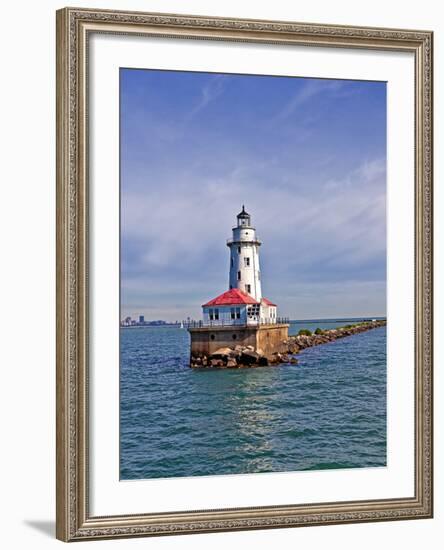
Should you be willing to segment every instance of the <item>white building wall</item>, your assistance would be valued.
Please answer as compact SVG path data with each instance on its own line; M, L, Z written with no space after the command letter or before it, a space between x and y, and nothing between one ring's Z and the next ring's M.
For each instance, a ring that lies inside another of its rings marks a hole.
M276 306L269 306L261 303L259 311L259 315L248 315L248 305L218 306L203 306L203 325L208 326L246 325L255 325L259 323L264 324L275 324L277 317L277 310ZM233 320L232 313L235 315Z
M204 325L214 326L223 325L245 325L247 321L246 305L241 305L239 306L203 306L203 321ZM235 319L232 319L231 313L234 308Z
M260 309L260 313L261 323L270 324L276 324L277 314L277 307L275 306L269 306L265 304L261 304Z

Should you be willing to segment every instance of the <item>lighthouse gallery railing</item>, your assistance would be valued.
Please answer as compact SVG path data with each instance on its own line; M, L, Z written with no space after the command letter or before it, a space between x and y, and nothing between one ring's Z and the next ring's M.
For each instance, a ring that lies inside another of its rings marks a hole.
M184 322L185 328L196 328L219 327L238 327L240 326L251 327L263 325L289 324L290 320L288 317L279 317L275 318L263 318L256 320L251 320L246 323L242 321L234 320L230 321L221 319L222 320L216 320L208 321L204 322L203 320L192 320Z

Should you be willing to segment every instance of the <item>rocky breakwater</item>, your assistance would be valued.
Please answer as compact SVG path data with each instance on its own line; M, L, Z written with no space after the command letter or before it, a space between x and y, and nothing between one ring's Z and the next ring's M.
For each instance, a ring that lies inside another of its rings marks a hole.
M283 364L298 364L295 355L307 348L331 342L338 339L351 336L386 325L386 320L373 320L346 325L335 329L323 330L319 328L312 332L306 329L301 329L297 335L291 336L280 344L272 353L266 353L260 349L255 350L252 346L240 346L220 348L210 355L191 356L190 364L191 368L237 368L256 367Z

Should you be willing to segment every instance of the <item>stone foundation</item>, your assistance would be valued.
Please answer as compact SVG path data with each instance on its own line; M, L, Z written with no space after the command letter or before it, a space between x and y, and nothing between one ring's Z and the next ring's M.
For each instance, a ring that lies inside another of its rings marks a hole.
M288 324L273 324L269 325L249 326L229 326L188 328L191 338L191 357L207 356L211 355L220 348L233 348L236 346L247 347L251 347L253 351L261 350L265 354L271 354L279 348L284 340L288 339Z

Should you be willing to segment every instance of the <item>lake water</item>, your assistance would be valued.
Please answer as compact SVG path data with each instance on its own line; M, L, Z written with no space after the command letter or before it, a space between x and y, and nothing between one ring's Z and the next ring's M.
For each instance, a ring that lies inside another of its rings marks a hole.
M307 349L298 354L299 364L246 369L212 370L208 369L196 370L189 368L189 336L187 330L176 327L145 327L121 329L120 419L120 477L125 480L134 479L343 468L386 466L386 328L382 327L316 347ZM301 328L334 328L354 321L348 319L338 321L292 322L289 333L294 335Z

